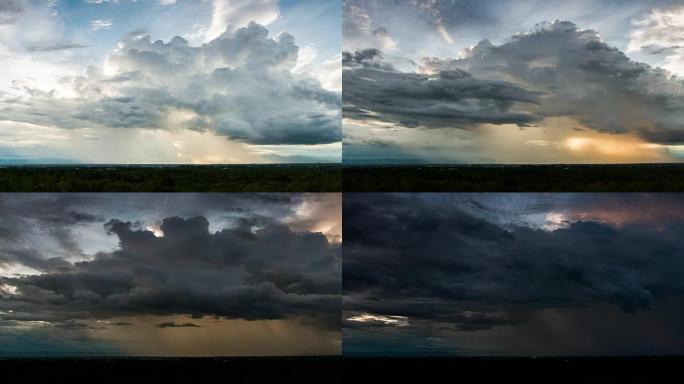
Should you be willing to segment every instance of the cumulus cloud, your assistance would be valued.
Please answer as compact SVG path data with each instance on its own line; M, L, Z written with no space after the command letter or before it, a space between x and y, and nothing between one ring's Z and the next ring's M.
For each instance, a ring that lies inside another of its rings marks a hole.
M220 226L215 230L210 230L210 223L203 215L185 218L174 216L167 217L154 227L138 222L109 219L88 212L51 210L38 201L43 208L43 214L17 215L16 207L5 207L6 212L15 212L0 230L4 245L0 265L11 264L32 265L38 272L29 274L0 277L0 286L4 287L0 307L3 319L23 322L42 321L53 323L69 322L78 319L109 319L117 317L188 315L196 318L209 317L256 320L283 319L293 317L316 318L340 312L340 245L331 243L321 232L295 230L271 217L259 215L247 206L236 211L243 214ZM96 225L103 226L106 234L118 240L112 251L103 250L82 259L45 258L39 247L12 250L12 245L27 241L28 233L17 225L38 222L44 232L64 228L58 236L83 241L82 237L70 236L71 230ZM269 203L267 195L261 202L272 206L270 215L276 215L279 205L291 203ZM209 197L203 203L212 207L221 200L221 196ZM186 327L190 325L172 323L160 327Z
M320 83L307 75L291 72L297 62L298 50L293 37L287 33L271 38L266 28L253 22L245 27L225 32L215 39L198 47L191 46L185 39L176 36L170 42L154 41L145 33L131 33L124 38L102 67L90 67L85 75L66 80L74 97L60 97L53 92L40 91L27 86L23 90L23 97L12 102L15 108L5 109L0 116L9 120L66 128L104 127L127 128L182 129L211 132L238 141L254 144L318 144L339 142L341 138L340 117L340 94L323 89Z
M664 143L679 143L684 137L681 120L684 103L684 86L681 80L670 78L665 71L632 61L625 54L603 42L597 32L590 30L581 30L571 22L555 22L548 24L543 24L535 31L515 37L512 41L497 47L485 41L473 48L464 59L452 61L447 67L468 67L475 75L504 77L530 88L546 92L537 114L543 116L568 116L576 119L588 127L605 133L633 133L653 142Z
M207 41L212 40L224 33L227 29L233 29L246 26L251 22L255 22L266 26L276 20L279 15L279 8L277 0L213 0L213 11L211 24L206 34Z
M581 29L571 22L559 21L539 24L534 31L513 36L509 42L497 46L486 40L467 50L462 58L450 60L427 58L415 72L398 72L375 56L371 64L346 67L344 72L345 92L351 95L345 99L345 116L388 121L406 126L471 128L480 123L508 123L531 124L552 117L570 117L588 128L605 133L633 134L656 143L673 144L684 141L684 128L681 123L684 109L684 85L680 79L670 77L666 71L630 60L625 54L604 42L596 31ZM412 110L410 99L423 105L420 112ZM421 115L421 111L436 111L428 116ZM373 96L365 99L363 92Z
M487 208L475 207L466 194L460 201L446 201L440 197L387 194L357 194L345 198L343 211L345 237L343 290L345 310L354 315L365 313L381 316L406 316L409 322L431 321L451 325L462 331L478 331L504 325L518 324L520 311L600 305L610 305L628 313L645 311L657 301L684 293L684 286L676 276L684 271L684 260L680 257L682 246L679 235L684 227L684 221L673 214L656 226L649 221L624 221L618 226L606 219L605 212L591 216L569 216L562 226L550 228L529 225L520 220L523 212L517 212L518 221L501 220L501 212L494 214L499 220L488 219L486 213L493 214L504 198L498 196L487 203ZM634 210L649 211L649 205L640 205L639 200L612 195L616 205L634 204ZM609 198L591 197L579 202L577 213ZM531 211L539 213L549 209L531 201ZM557 196L556 202L567 207L573 204ZM682 211L681 202L671 209Z

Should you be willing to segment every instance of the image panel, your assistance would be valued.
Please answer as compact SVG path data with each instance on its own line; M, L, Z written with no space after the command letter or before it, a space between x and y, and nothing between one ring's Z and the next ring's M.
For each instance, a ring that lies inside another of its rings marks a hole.
M343 114L345 190L363 192L386 191L502 191L683 191L684 186L672 180L682 175L684 88L681 21L684 16L684 0L624 1L603 0L543 1L485 0L481 1L343 0ZM506 178L512 174L518 182L510 184Z
M0 161L0 191L88 192L120 190L134 192L262 191L283 192L339 191L339 165L341 161L341 6L339 0L275 0L255 1L233 0L65 1L4 0L0 9ZM307 179L318 178L320 173L333 178L322 185L305 184ZM295 178L302 184L288 185L286 178ZM258 167L228 167L238 165L262 165Z
M340 354L341 269L341 196L337 194L0 194L0 243L0 364L10 377L26 374L19 367L52 367L44 372L65 372L72 363L83 367L82 374L134 368L141 363L141 376L169 375L184 368L239 369L235 377L245 374L277 375L283 369L310 368L312 374L328 364L287 359L268 360L264 357L336 356ZM220 357L224 360L185 359L173 364L154 361L162 357ZM138 364L124 359L100 366L95 358L117 358L141 357ZM13 362L10 358L65 358L53 363L26 359ZM262 371L273 364L280 369ZM254 357L233 361L232 357Z
M684 195L680 194L371 194L349 193L344 196L343 331L343 356L372 358L351 361L371 368L376 373L391 371L398 378L414 369L416 374L432 368L458 373L463 377L555 374L566 372L573 379L598 372L605 377L659 377L682 363L681 359L669 360L662 356L681 356L684 352L683 306L684 290L680 276L684 273Z

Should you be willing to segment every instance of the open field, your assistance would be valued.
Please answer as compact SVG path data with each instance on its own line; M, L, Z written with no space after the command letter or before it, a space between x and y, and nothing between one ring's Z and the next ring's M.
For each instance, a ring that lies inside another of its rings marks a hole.
M9 166L0 168L0 189L4 192L339 192L341 188L341 166L330 164L297 164L293 165L155 165L77 165Z
M429 165L344 166L344 192L497 192L684 192L684 164L630 164L626 165Z

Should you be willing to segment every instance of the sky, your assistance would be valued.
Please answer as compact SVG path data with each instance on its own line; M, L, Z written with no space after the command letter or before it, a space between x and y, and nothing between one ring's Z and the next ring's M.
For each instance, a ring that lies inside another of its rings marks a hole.
M35 163L250 163L341 162L341 6L339 0L0 0L0 134L0 164Z
M346 194L344 198L343 323L343 354L353 356L510 356L681 355L684 351L684 284L681 277L684 272L684 202L678 194L485 194Z
M618 163L681 162L684 154L684 0L485 0L479 1L457 0L343 0L343 162L348 163L431 163Z
M0 194L0 331L0 357L53 356L197 356L338 355L341 350L341 194L94 194Z

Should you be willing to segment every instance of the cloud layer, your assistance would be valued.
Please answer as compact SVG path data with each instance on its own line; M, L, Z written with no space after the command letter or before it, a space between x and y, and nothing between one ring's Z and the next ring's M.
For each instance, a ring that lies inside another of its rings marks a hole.
M679 235L684 227L680 214L684 209L676 196L663 196L662 207L679 214L666 214L648 197L597 196L593 195L543 197L539 196L457 196L452 199L442 196L387 194L352 194L344 200L344 305L348 329L375 327L398 327L387 322L353 320L352 316L366 313L381 316L404 316L406 323L424 327L450 327L461 332L489 330L504 326L517 326L533 312L607 306L629 314L647 312L662 300L681 297L684 288L677 276L684 272L683 245ZM654 226L652 216L658 216L658 225Z
M323 89L318 81L306 75L291 73L298 60L298 49L292 36L284 32L273 39L266 28L251 22L247 27L230 28L208 43L195 47L179 36L168 42L152 41L149 35L139 31L128 34L101 67L90 67L85 75L65 79L65 97L26 86L22 88L23 96L11 102L13 108L6 108L0 115L1 119L68 128L106 127L113 128L147 128L167 130L182 129L211 132L241 142L255 144L319 144L339 142L341 138L340 117L340 94Z
M318 225L308 216L301 221L295 214L303 198L307 205L329 204L326 196L268 195L256 196L198 195L186 202L177 201L183 211L213 211L217 229L210 229L211 224L205 216L168 216L160 218L158 224L118 219L88 212L95 204L104 212L123 211L127 217L139 203L149 202L154 195L121 197L119 203L95 196L80 196L84 203L80 211L75 211L67 195L54 195L63 205L52 206L52 199L32 198L34 208L24 211L21 202L8 195L2 198L10 200L3 208L8 221L0 228L4 250L0 255L0 288L0 318L16 324L49 323L59 325L88 320L104 320L150 316L186 316L197 318L264 320L299 318L311 319L310 323L331 330L327 318L340 312L340 244L331 242L323 233L310 229ZM26 248L25 243L38 235L46 245L58 237L62 241L53 257L39 246ZM168 321L158 322L160 328L190 327L186 322ZM113 245L98 239L102 236L115 240ZM93 246L94 238L96 253L85 251ZM28 229L37 225L37 234ZM102 234L90 233L99 227Z
M682 4L680 0L630 1L529 1L522 4L512 1L365 1L347 0L343 2L344 97L345 163L588 163L671 162L680 160L683 135L684 86L679 67Z
M535 121L534 117L522 112L515 112L511 110L515 103L536 103L537 94L505 81L479 79L462 70L446 70L430 75L415 73L404 73L396 70L390 65L374 60L380 55L379 51L371 49L343 54L345 67L343 75L345 111L345 118L358 119L377 119L409 127L439 128L450 127L466 127L482 123L501 124L516 124L525 125Z
M569 21L540 24L534 32L514 36L510 42L497 46L485 40L468 51L464 58L452 60L426 59L421 63L420 73L399 72L391 64L378 61L379 51L370 57L365 57L369 51L345 54L348 58L343 78L345 87L345 116L354 119L375 119L408 127L448 127L473 130L480 124L540 124L545 118L558 117L572 118L584 126L599 132L618 134L634 134L652 142L675 145L684 141L684 128L681 123L684 109L684 85L681 79L670 77L665 71L632 61L620 51L603 42L596 31L582 30Z

